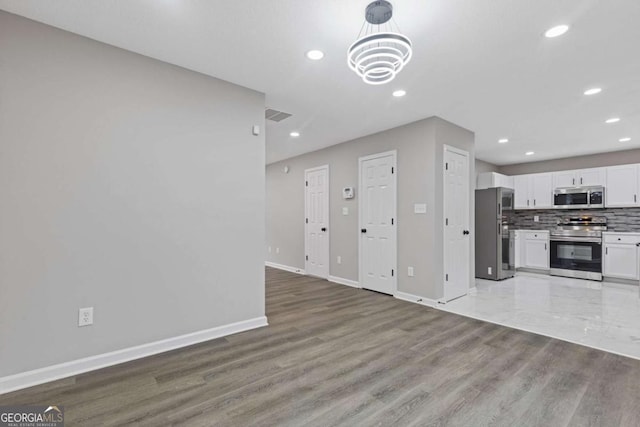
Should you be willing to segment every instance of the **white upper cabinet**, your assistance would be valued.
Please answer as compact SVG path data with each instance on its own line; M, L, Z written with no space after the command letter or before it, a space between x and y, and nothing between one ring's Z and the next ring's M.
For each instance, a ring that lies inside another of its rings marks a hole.
M557 188L571 187L576 186L577 171L573 170L569 171L553 172L553 185L554 189Z
M529 175L518 175L513 177L514 179L514 209L529 209Z
M549 208L553 207L553 198L552 173L543 173L541 174L536 174L530 175L530 196L533 201L533 208L538 209Z
M592 186L605 185L606 179L606 168L594 168L588 169L553 172L553 189L558 188L580 186Z
M514 205L515 209L544 209L552 207L553 177L551 173L536 174L520 175L514 176Z
M512 176L508 176L494 172L487 172L478 174L477 181L477 189L483 189L499 187L504 187L512 189L514 188L514 181Z
M605 207L623 207L638 206L638 192L639 182L638 165L633 164L631 165L624 165L605 168L606 169Z
M606 182L606 168L593 168L587 169L579 170L576 178L576 184L583 186L604 186Z

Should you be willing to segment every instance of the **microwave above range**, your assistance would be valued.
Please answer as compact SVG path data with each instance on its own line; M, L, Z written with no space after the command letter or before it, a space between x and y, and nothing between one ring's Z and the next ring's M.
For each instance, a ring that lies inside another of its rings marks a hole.
M553 204L555 209L587 209L604 208L604 192L605 190L603 186L586 186L584 187L574 187L558 188L554 190Z

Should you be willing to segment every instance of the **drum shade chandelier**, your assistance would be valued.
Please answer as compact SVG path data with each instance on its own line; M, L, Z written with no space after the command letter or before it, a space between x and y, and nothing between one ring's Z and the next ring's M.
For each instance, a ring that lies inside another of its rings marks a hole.
M412 45L410 40L401 33L398 26L392 18L393 8L390 2L383 0L371 2L365 9L365 19L357 40L348 48L348 65L365 83L373 85L381 85L392 81L396 76L410 60L412 56Z

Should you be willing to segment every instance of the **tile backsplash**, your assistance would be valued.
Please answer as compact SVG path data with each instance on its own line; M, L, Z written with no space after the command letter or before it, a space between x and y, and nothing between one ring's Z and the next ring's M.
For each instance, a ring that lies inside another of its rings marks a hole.
M555 229L557 224L563 217L584 215L593 216L603 216L607 218L608 224L608 231L623 232L640 232L640 208L611 208L607 209L573 210L556 210L552 209L542 210L516 210L513 219L514 225L514 229L525 229L548 230ZM539 216L539 222L534 222L534 216Z

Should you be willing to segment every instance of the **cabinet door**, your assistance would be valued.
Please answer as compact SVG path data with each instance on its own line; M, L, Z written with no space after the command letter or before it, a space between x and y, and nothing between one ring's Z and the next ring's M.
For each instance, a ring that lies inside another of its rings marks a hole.
M553 188L559 188L577 186L577 176L576 171L563 171L561 172L553 172Z
M497 179L497 186L499 187L503 187L507 188L514 189L514 182L513 177L504 175L499 175Z
M605 203L607 207L619 207L636 206L638 203L638 167L635 165L627 165L610 167L606 168L606 176Z
M635 245L629 244L614 244L610 243L605 245L604 266L604 276L609 277L638 280L638 270L637 249Z
M524 256L524 261L525 267L541 269L549 269L548 242L545 240L538 240L525 239Z
M529 175L519 175L514 177L514 209L526 209L530 208L529 203Z
M553 197L552 178L552 174L548 173L543 174L537 174L531 175L531 194L530 198L533 199L529 204L538 209L543 208L549 208L553 207L552 199Z
M605 185L605 168L593 168L591 169L585 169L578 171L576 181L577 185L588 186L592 186Z
M522 252L521 245L522 242L521 237L521 233L518 231L515 232L514 245L515 245L514 252L514 265L516 269L521 267L522 266L521 257Z

